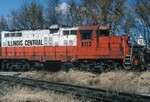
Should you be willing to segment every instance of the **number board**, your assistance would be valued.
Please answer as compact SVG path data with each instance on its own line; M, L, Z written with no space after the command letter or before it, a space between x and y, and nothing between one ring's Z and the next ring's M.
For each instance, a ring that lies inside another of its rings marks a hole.
M81 46L84 47L91 47L92 45L91 41L86 41L88 42L81 42Z

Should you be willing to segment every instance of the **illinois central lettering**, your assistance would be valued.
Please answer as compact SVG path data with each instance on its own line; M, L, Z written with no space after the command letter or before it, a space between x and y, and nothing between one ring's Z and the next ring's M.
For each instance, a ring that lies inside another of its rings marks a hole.
M43 45L43 44L42 40L25 40L25 46L30 46L39 45Z

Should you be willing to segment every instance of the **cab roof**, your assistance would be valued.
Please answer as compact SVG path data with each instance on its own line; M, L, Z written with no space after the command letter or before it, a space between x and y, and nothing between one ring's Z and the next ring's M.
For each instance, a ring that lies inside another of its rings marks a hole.
M81 26L77 29L80 30L95 30L101 25L94 25L90 26Z
M81 26L77 29L80 30L97 30L98 29L105 30L109 29L109 25L107 24L99 24L97 25L84 26Z

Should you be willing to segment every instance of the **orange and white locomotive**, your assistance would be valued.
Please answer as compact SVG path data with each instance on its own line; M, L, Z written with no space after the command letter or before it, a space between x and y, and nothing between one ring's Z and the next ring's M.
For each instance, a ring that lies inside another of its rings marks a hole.
M101 25L84 26L76 27L63 27L59 25L53 25L48 29L27 30L13 31L2 31L1 35L2 41L1 39L0 59L1 65L1 69L10 69L14 70L15 69L28 70L31 68L46 68L50 69L55 70L60 67L66 70L73 67L78 68L82 70L99 71L107 69L124 68L130 67L133 63L131 58L132 54L128 42L129 38L128 35L122 36L113 36L109 33L110 29L106 23Z

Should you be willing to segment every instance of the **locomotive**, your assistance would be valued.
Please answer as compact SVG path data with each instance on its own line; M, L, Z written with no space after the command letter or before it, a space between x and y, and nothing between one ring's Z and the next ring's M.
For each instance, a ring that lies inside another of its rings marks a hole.
M129 42L129 35L115 36L110 33L110 26L107 24L100 24L96 25L87 26L71 27L64 27L60 25L52 25L47 29L26 30L10 31L2 31L1 34L0 60L0 68L3 70L30 70L34 68L39 69L43 68L55 71L60 69L67 70L71 69L71 68L75 69L91 71L100 71L118 69L131 69L136 67L140 65L140 60L133 52Z

